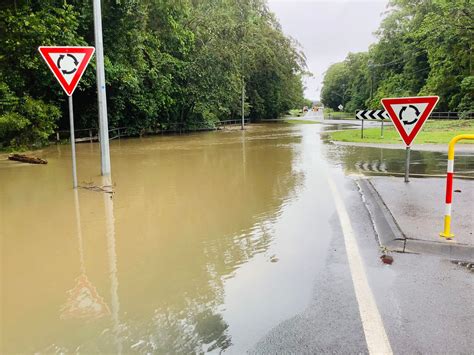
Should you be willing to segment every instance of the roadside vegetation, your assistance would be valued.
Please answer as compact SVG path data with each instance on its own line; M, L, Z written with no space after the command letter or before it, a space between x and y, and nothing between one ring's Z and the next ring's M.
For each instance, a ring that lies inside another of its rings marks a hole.
M390 0L389 9L377 33L378 42L370 47L368 52L350 53L343 62L333 64L325 73L321 98L325 106L336 110L341 103L346 111L353 112L358 109L381 109L380 99L386 97L429 95L437 95L441 98L434 111L443 112L451 111L462 113L461 117L474 110L474 70L473 62L474 28L473 24L474 8L472 1L460 0L433 0L429 1L407 0Z
M269 11L265 0L196 0L103 1L103 29L109 120L110 128L127 127L127 134L138 134L175 128L212 127L220 120L236 119L240 116L242 86L245 91L245 115L254 121L279 117L292 108L304 106L302 78L305 73L305 57L294 40L285 36L275 16ZM92 1L34 0L17 0L12 2L0 2L0 147L39 146L45 144L55 129L68 129L66 96L40 56L37 49L39 45L94 45ZM97 104L94 59L74 94L76 129L97 127Z
M292 117L299 117L303 116L303 110L301 109L294 109L290 110L287 116Z
M433 144L447 144L455 136L461 134L474 134L474 120L434 120L427 121L415 139L414 144L432 143ZM381 136L381 127L364 129L364 138L361 138L361 132L360 128L333 132L329 133L330 139L336 141L364 143L379 143L404 144L394 126L384 126L383 139ZM473 141L462 141L459 143L474 143Z
M293 119L292 119L287 119L283 121L289 124L317 124L322 123L317 121L311 120Z
M334 110L328 107L324 109L324 115L325 119L340 118L351 119L355 119L355 115L354 112L346 112L338 110Z

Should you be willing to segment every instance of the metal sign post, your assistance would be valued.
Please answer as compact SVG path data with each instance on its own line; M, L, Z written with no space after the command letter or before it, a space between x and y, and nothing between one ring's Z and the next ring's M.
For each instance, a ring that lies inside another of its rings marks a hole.
M383 134L384 124L384 120L382 120L381 123L381 138L383 138Z
M361 130L361 139L363 139L364 138L363 133L364 120L369 119L375 120L380 119L381 121L381 136L383 139L383 128L384 120L388 117L386 111L382 110L356 110L355 114L355 118L360 120L362 121Z
M404 180L407 184L409 181L409 177L410 159L410 146L406 146L406 153L405 170L405 178Z
M382 105L388 113L394 125L405 144L406 148L405 177L405 183L409 182L410 148L411 144L423 126L439 99L439 96L428 96L424 97L414 97L392 98L385 98L381 100Z
M241 129L244 130L245 128L245 82L243 78L242 80L242 84L241 103Z
M76 189L78 185L77 176L75 142L74 125L73 104L72 95L80 80L94 52L94 47L76 47L66 46L62 47L50 46L40 46L38 49L46 63L68 96L69 109L70 131L72 162L73 188Z
M69 108L70 133L71 146L72 160L72 164L73 184L73 188L76 189L78 185L77 179L76 158L75 142L74 123L73 108L73 104L72 95L68 96Z

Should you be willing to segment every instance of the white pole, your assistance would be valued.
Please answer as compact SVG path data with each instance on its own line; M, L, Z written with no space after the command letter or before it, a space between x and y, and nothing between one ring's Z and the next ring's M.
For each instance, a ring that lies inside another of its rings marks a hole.
M406 154L405 171L405 176L404 180L407 184L409 181L409 177L410 159L410 146L406 146Z
M243 78L242 79L242 84L241 103L241 129L244 130L245 120L245 107L244 109L245 101L245 82Z
M71 148L72 160L72 164L73 184L73 188L76 189L78 185L77 181L76 164L75 140L74 127L73 106L73 104L72 95L68 96L69 108L70 131Z
M101 6L100 0L93 0L94 25L96 56L97 85L98 97L99 123L99 129L101 153L101 173L106 176L111 174L110 152L109 145L109 135L108 126L107 109L106 94L103 49L102 27Z

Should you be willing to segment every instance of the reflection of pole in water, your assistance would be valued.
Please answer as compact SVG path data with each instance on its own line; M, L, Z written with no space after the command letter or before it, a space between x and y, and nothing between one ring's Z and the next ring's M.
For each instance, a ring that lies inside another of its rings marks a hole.
M246 136L246 131L244 130L242 130L242 136L241 134L242 140L241 138L242 152L242 158L243 168L244 180L246 177L246 139L245 134Z
M74 203L75 207L76 225L77 234L80 260L80 270L81 274L85 274L86 272L85 264L84 259L84 252L83 245L82 230L81 221L80 210L79 201L78 190L74 188Z
M117 345L117 353L122 354L122 343L119 331L120 333L119 313L120 305L118 295L117 261L115 237L115 220L114 215L113 194L107 193L103 193L104 199L106 223L107 250L108 254L109 268L109 273L111 284L111 311L115 341ZM110 176L103 176L102 179L104 188L112 188Z
M74 287L70 290L66 292L68 296L65 304L61 308L60 319L85 319L89 320L101 318L106 315L110 314L109 308L103 299L98 293L96 289L88 279L86 275L86 271L84 259L84 254L82 230L79 201L78 190L73 189L76 224L76 229L78 241L80 264L80 276L76 278Z

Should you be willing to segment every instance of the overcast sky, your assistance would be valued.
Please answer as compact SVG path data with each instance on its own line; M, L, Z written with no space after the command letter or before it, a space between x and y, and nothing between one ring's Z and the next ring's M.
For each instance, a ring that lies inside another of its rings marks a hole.
M284 32L294 38L300 43L307 58L308 70L315 76L306 80L306 87L305 94L308 99L319 99L322 84L323 74L331 64L342 61L349 52L355 52L366 51L371 43L377 40L373 34L377 29L382 19L382 14L386 11L388 0L268 0L269 7L277 16L282 26Z

